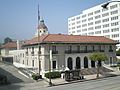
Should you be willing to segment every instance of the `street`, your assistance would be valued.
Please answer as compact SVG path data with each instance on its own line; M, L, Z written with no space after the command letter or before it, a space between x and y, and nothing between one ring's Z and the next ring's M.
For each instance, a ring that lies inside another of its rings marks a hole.
M82 82L73 83L69 84L61 85L49 87L47 82L43 81L41 81L33 83L29 83L23 84L25 83L19 83L6 86L2 86L1 85L0 90L34 90L32 89L37 90L120 90L120 76L115 76L117 77L102 78L104 79L93 80Z
M64 85L52 87L41 89L44 90L120 90L120 76L116 76L118 77L112 77L96 80L88 81L76 83Z

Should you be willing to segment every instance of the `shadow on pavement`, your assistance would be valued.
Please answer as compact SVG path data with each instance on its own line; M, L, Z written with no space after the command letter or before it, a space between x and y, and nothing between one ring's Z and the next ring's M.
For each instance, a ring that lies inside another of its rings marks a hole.
M19 89L23 86L18 85L15 85L11 84L13 85L4 85L0 86L0 90L21 90Z
M16 77L7 71L1 68L0 69L0 74L7 76L7 79L9 83L19 83L24 81Z

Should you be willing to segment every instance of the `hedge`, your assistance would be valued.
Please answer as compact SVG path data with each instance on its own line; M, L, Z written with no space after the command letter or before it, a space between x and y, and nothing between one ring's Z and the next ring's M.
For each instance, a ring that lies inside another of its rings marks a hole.
M49 79L49 76L51 76L51 79L60 78L61 77L61 73L56 71L52 72L45 73L45 77Z
M37 74L33 74L32 77L34 80L37 80L42 78L42 76Z

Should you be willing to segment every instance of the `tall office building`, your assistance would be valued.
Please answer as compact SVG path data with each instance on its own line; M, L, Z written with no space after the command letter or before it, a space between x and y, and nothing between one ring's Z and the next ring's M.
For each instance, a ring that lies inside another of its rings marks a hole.
M68 18L68 34L78 35L82 35L99 36L104 36L111 39L116 40L119 42L120 42L120 2L113 2L109 4L107 9L104 9L100 6L103 5L103 4L98 5L91 8L87 9L83 11L82 12L81 14ZM119 45L118 43L117 48L120 48L120 44Z

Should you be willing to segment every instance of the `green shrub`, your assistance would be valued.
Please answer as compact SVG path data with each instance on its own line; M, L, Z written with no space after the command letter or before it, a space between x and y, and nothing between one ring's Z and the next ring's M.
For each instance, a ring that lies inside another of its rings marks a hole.
M119 56L120 56L120 48L117 52L116 50L116 55Z
M48 78L49 78L50 75L51 79L60 78L61 77L61 73L56 71L55 72L51 72L45 73L45 77Z
M33 74L32 77L34 80L37 80L42 78L42 76L37 74Z

